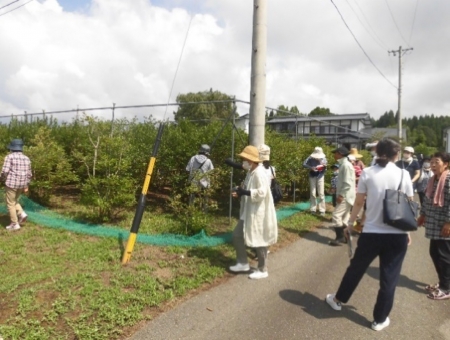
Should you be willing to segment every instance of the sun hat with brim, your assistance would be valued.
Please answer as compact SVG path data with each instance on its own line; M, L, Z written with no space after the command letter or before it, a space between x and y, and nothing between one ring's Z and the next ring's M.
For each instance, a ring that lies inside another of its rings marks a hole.
M270 159L270 147L264 144L262 144L258 146L259 157L261 161L269 161Z
M20 139L13 139L8 146L8 149L12 151L22 151L23 149L23 141Z
M414 154L414 149L412 147L408 146L404 148L403 151L410 152L408 153Z
M323 149L320 147L315 147L314 151L310 156L311 158L320 159L324 158L326 157L324 153L323 154Z
M248 145L250 146L246 146L242 152L237 156L239 156L252 162L259 163L263 161L259 158L259 153L258 149L254 146Z
M371 143L367 143L366 146L367 149L370 149L377 146L378 142L373 142Z
M351 155L358 159L358 158L362 158L364 156L360 154L359 153L357 148L351 148L350 151L350 155Z
M346 147L342 146L332 151L333 153L337 153L343 156L347 156L349 155L349 151Z

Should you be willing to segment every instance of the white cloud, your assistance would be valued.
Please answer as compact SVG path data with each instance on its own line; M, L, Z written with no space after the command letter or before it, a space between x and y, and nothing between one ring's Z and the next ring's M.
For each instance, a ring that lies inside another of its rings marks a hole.
M166 1L164 9L147 0L93 0L91 6L80 11L66 12L56 0L37 1L0 17L0 52L2 56L0 67L0 116L24 112L34 112L80 108L163 103L167 102L190 20L191 25L170 101L174 102L179 93L203 91L211 88L233 95L242 100L249 100L253 1L231 0ZM296 106L303 112L308 112L317 106L330 108L335 113L367 112L376 117L388 110L397 108L397 90L383 78L369 62L343 23L332 2L286 0L281 2L268 1L267 94L267 106L275 107L279 105ZM414 50L404 57L402 104L404 116L434 113L438 115L448 114L450 100L447 94L450 80L445 75L449 72L448 49L450 4L447 0L419 1L414 19L416 2L409 0L388 1L395 23L385 2L335 1L348 25L372 60L392 84L398 85L398 57L388 56L387 51L409 46L404 40L410 40ZM161 118L165 108L140 110L117 110L116 115L152 115ZM248 106L239 104L239 113L248 113ZM166 118L172 118L172 107ZM109 118L110 111L103 114Z

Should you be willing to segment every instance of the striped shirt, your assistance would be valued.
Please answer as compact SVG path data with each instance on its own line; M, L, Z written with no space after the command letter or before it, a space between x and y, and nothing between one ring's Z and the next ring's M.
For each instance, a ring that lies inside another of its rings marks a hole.
M421 212L422 215L425 215L425 221L424 225L426 230L425 235L428 238L434 240L450 240L450 237L444 237L440 236L441 231L445 223L450 223L450 183L449 185L450 177L450 173L445 180L444 191L444 204L442 208L433 204L433 199L438 182L437 179L434 183L431 199L425 196L424 199L424 206Z
M6 156L4 162L1 174L1 178L4 179L6 178L5 185L12 189L20 189L27 188L30 182L32 176L31 167L31 163L30 159L21 152L12 152Z

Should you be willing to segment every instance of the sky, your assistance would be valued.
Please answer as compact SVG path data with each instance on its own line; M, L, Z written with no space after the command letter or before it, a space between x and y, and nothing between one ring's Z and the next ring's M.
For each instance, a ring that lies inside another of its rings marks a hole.
M47 0L0 0L0 117L28 113L103 107L174 103L178 94L214 90L235 96L237 100L249 101L250 88L253 0ZM267 0L266 107L295 106L303 113L308 113L316 107L324 107L337 114L352 113L369 113L375 120L388 110L396 111L398 106L399 55L387 52L410 49L402 54L401 110L403 118L428 114L445 115L450 114L450 66L449 60L450 1L446 0ZM152 116L156 119L173 119L174 107L116 109L115 117L140 118ZM89 111L95 115L109 119L112 111ZM249 111L248 104L239 104L238 112L241 116ZM61 114L55 118L66 120L73 118L74 114Z

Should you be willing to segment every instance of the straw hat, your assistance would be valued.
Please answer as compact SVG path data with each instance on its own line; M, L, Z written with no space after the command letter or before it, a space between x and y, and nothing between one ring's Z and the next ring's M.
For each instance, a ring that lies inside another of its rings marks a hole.
M249 145L244 148L244 150L237 156L241 156L240 157L248 160L255 163L259 163L263 161L259 158L259 153L258 149L255 146Z
M326 157L324 153L323 154L323 149L320 147L315 147L314 152L309 156L312 158L318 159L322 159Z
M364 156L360 154L359 153L357 148L351 148L350 151L349 155L351 155L355 157L357 159L361 158Z
M270 147L264 144L262 144L258 146L259 156L260 160L263 161L269 161L270 159Z

